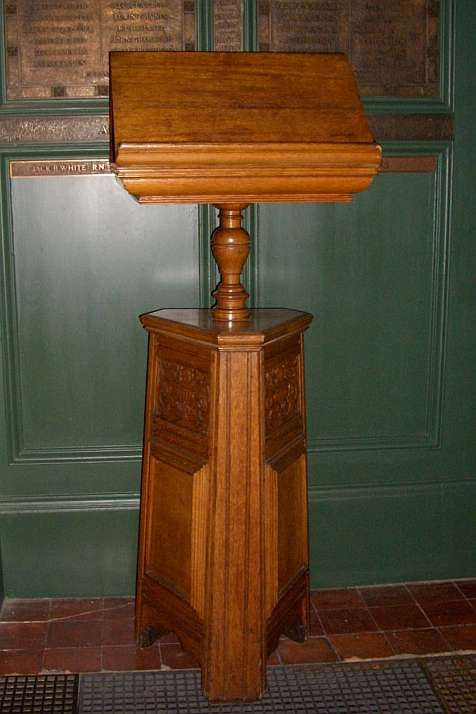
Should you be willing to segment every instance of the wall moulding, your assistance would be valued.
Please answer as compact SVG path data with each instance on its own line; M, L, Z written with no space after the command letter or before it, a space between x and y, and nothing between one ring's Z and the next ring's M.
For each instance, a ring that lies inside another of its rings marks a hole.
M22 117L0 117L0 144L10 145L15 144L30 144L53 143L58 144L77 143L86 144L102 142L107 145L109 134L109 117L100 115L94 116L66 117L54 116L42 117L38 116Z
M64 144L68 143L87 144L102 142L106 145L109 138L109 117L105 115L95 116L62 116L0 117L0 144L38 144L43 143ZM448 114L368 114L370 128L378 142L391 140L398 141L420 140L431 141L446 141L454 136L454 118Z
M6 498L0 499L0 514L7 515L33 513L83 512L99 511L139 511L139 494L122 494L118 493L113 496L109 494L101 494L85 495L79 498L66 498L62 495L53 495L45 497L28 497Z

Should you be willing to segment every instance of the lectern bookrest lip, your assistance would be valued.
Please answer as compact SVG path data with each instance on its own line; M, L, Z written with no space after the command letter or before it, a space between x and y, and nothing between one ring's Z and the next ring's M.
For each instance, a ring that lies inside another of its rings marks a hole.
M222 276L213 310L162 310L140 317L150 336L141 499L141 524L137 590L137 633L143 644L172 629L201 664L203 691L216 700L256 699L264 692L266 658L283 634L303 640L309 631L306 443L303 350L303 334L312 319L310 314L288 310L248 310L240 275L249 251L249 236L241 224L243 209L251 202L344 202L369 186L380 164L380 151L369 130L349 63L339 54L123 52L111 54L111 160L125 188L142 203L212 203L219 208L219 224L212 237L212 250Z

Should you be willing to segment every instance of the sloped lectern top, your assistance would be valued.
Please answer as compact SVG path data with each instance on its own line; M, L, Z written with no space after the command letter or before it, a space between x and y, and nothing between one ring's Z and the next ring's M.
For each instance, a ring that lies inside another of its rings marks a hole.
M113 165L127 190L143 203L183 203L246 204L250 202L339 202L351 200L352 194L368 187L377 171L381 153L369 130L350 65L343 54L284 53L114 52L111 56L111 149Z

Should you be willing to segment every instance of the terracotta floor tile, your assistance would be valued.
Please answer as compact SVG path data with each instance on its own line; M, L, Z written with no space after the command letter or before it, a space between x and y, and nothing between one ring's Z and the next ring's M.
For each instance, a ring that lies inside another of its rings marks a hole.
M383 587L359 588L361 594L367 606L387 606L407 604L413 604L414 602L413 598L406 588L405 586L387 586Z
M364 608L352 608L354 609L323 610L318 613L325 632L329 634L340 634L361 632L368 631L376 631L378 628L370 615L368 610Z
M404 605L384 606L370 608L371 613L381 630L394 630L430 627L430 623L418 606L414 604L408 604Z
M324 632L320 619L316 612L311 608L310 619L310 636L312 637L319 636L323 636Z
M358 633L334 635L330 635L329 639L332 645L342 659L358 658L363 659L380 658L389 657L394 654L383 633L375 632L366 632L362 633Z
M311 599L318 611L323 609L356 608L363 607L364 603L360 594L356 588L343 588L339 589L328 589L315 591L311 592Z
M66 648L45 649L43 655L42 671L69 672L75 673L84 672L93 672L100 671L102 666L102 652L100 647L72 647Z
M105 619L102 626L102 643L105 645L135 645L135 635L134 620L130 617L116 617L111 619Z
M337 661L338 657L331 647L326 638L312 638L303 643L297 643L290 640L281 639L278 650L284 664L289 664L327 662Z
M67 599L55 599L51 601L50 619L58 619L76 617L80 617L84 619L90 618L96 620L103 615L99 614L103 609L103 598L91 598L87 599L77 598Z
M445 652L449 650L449 647L436 629L433 628L429 629L405 630L385 633L389 642L394 650L395 654L421 655L435 653Z
M429 602L422 605L425 612L434 626L443 626L469 624L476 623L476 611L467 600L462 599L458 601L433 602Z
M103 609L107 609L121 607L126 606L135 605L135 597L117 597L113 598L103 598Z
M43 651L41 649L35 650L0 650L0 675L15 674L21 675L26 674L37 674L41 671Z
M442 582L440 583L425 583L409 584L407 585L408 589L417 601L421 604L425 604L429 602L438 602L451 600L452 601L463 598L463 595L453 582Z
M462 625L445 627L441 627L440 631L443 637L454 650L467 650L476 651L476 624L471 624L469 625Z
M105 602L105 606L103 612L104 619L124 618L127 617L133 621L135 617L135 602L128 602L118 603L114 604Z
M50 599L6 599L3 604L0 614L0 621L32 622L39 621L46 621L49 619L50 607Z
M34 623L0 622L0 649L18 649L22 650L33 649L40 649L44 647L46 640L48 625L47 623Z
M162 660L162 663L173 669L197 668L200 666L195 659L178 644L160 644L160 648Z
M124 646L104 646L102 649L102 670L109 671L157 670L161 668L162 662L160 650L158 645L140 649L130 645Z
M476 598L476 580L469 580L467 581L458 581L455 583L459 590L461 590L464 595L468 598Z
M61 620L50 622L47 639L47 649L67 647L89 647L100 646L102 643L102 620L87 620L79 622L75 620Z

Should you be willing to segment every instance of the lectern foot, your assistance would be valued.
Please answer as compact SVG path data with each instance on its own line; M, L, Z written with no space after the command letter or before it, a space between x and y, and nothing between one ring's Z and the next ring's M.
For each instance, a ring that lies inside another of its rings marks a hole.
M145 648L150 646L165 633L160 631L159 629L153 626L148 625L140 630L138 634L138 644L140 648Z
M308 634L307 629L308 629L300 618L296 620L284 630L284 634L290 639L297 642L304 642L307 638Z

